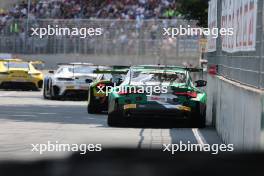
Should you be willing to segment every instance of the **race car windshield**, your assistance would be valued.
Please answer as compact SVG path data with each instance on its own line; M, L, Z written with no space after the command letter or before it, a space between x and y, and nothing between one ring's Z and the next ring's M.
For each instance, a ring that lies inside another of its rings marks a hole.
M8 62L4 64L5 66L6 67L11 68L15 68L28 69L29 68L29 64L25 62Z
M186 81L186 75L183 73L145 73L141 72L141 73L134 72L133 76L131 80L132 83L145 83L152 82L169 83L185 83Z

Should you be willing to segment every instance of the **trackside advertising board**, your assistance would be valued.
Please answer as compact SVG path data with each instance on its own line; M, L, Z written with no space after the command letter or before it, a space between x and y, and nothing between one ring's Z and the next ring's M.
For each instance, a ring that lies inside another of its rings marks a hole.
M209 1L208 18L208 28L210 29L217 28L217 0L212 0L210 1ZM208 42L207 46L207 50L208 52L212 52L216 51L216 38L211 35L209 35L208 37L207 35Z
M227 52L232 53L240 51L255 51L256 45L256 37L257 15L257 0L222 0L221 26L221 28L233 28L234 32L234 35L228 35L222 36L222 50Z

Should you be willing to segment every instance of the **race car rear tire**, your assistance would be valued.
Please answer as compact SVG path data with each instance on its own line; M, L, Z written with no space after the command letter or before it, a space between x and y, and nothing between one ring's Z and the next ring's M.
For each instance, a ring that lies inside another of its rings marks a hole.
M49 81L46 77L43 82L43 98L46 99L50 99L50 98L47 93L50 93L48 91Z
M47 95L46 94L46 90L44 86L43 93L43 98L45 99L49 99Z
M52 90L50 98L52 100L60 100L61 97L57 94L59 94L59 88L56 86L51 86Z
M92 91L90 88L88 95L88 103L87 110L88 114L96 114L101 112L101 110L100 110L98 105L94 103L94 97L91 91Z
M118 101L116 100L113 102L108 104L108 114L107 123L109 126L116 127L121 127L128 126L129 122L129 119L126 117L122 115L124 114L120 111ZM110 106L112 104L114 104L113 111L109 112Z
M90 114L95 114L100 113L100 109L99 111L97 107L96 109L96 107L89 104L87 107L87 112Z
M192 129L193 128L205 128L206 126L206 110L204 109L201 111L200 107L198 110L197 108L197 111L195 115L194 114L191 120Z
M109 115L108 113L107 123L108 125L114 127L124 125L125 121L124 123L124 120L120 114L116 113L110 113Z
M199 121L198 124L197 124L199 128L205 128L206 126L206 110L205 110L202 112L201 113L199 117Z

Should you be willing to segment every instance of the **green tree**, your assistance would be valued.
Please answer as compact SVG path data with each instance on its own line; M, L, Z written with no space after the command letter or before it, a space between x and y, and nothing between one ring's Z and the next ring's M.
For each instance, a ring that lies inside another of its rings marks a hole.
M177 1L179 4L179 12L181 12L186 19L191 20L198 20L198 25L203 27L207 27L208 15L208 4L209 0L177 0Z

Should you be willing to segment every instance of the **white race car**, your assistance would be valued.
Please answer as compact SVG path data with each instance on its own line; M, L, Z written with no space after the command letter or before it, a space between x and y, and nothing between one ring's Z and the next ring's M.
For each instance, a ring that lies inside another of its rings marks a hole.
M87 99L89 87L92 82L99 76L93 72L99 67L89 63L71 63L69 64L58 64L59 68L55 71L49 71L49 73L44 79L44 84L43 95L44 99L59 99L65 97L74 98Z

